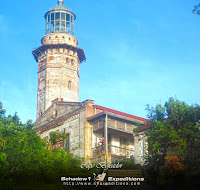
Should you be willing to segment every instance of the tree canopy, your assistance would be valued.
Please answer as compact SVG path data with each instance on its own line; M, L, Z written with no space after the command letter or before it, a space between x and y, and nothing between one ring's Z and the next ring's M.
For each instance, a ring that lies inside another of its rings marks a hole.
M48 142L42 140L32 128L33 124L31 120L28 120L26 124L22 124L16 112L13 116L5 116L5 112L6 112L3 108L2 103L0 103L0 169L0 179L1 183L10 181L18 184L25 183L33 183L34 181L38 183L56 183L60 182L60 176L72 176L77 172L82 175L86 175L86 170L80 168L81 158L75 157L71 154L66 152L64 149L60 150L55 150L51 151L47 148ZM59 135L59 138L66 139L65 135ZM53 142L55 143L56 139L54 134Z
M200 13L200 9L199 11L200 5L200 4L196 4L198 5L195 5L192 11L193 13L199 15Z
M189 105L174 98L170 98L164 105L158 104L155 108L148 106L147 107L150 128L146 132L148 143L149 155L147 161L148 163L152 163L156 165L164 165L166 155L169 148L175 147L177 151L178 156L185 165L188 170L200 170L200 123L199 125L200 117L200 105Z

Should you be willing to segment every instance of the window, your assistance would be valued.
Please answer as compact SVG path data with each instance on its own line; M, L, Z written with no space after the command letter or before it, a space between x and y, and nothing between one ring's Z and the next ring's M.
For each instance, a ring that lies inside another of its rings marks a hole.
M70 143L69 134L67 134L66 145L66 152L69 152L70 150Z
M71 81L69 81L68 84L68 89L71 90Z
M70 16L70 15L66 13L66 20L69 21L70 19L69 20Z
M51 13L46 15L46 33L61 32L68 33L73 35L74 31L74 15L69 13L61 12L56 11L56 12Z
M52 20L51 25L51 32L54 32L54 22Z
M63 27L64 29L65 25L65 21L61 21L61 27Z
M55 109L53 112L53 118L57 117L58 111Z
M108 133L108 143L110 146L111 142L111 135L112 134Z
M65 32L65 21L61 21L61 32Z
M55 15L55 20L60 19L60 12L57 12Z
M69 22L66 22L66 32L69 33L69 29L70 25Z
M60 24L59 21L56 21L55 24L55 32L59 32L59 28Z
M122 156L126 156L126 149L127 139L125 137L121 136L120 139L120 153Z
M61 13L61 19L64 20L65 20L65 13Z
M70 62L69 61L69 58L66 58L66 63Z
M51 13L51 21L55 20L54 19L54 13Z
M74 61L75 60L71 59L71 65L74 65Z
M48 15L47 18L48 22L50 22L50 15Z
M126 148L126 147L127 142L126 144L127 140L125 137L121 136L120 139L120 147L122 148Z

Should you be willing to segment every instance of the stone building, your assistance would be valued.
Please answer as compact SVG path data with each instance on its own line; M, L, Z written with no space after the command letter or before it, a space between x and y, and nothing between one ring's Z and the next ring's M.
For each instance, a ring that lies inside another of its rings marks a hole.
M139 135L134 135L139 123L142 127L148 119L146 119L114 110L97 105L95 105L93 100L87 100L79 103L79 65L86 60L83 49L77 48L78 41L74 35L74 23L76 16L70 9L63 5L63 0L58 0L58 5L53 7L45 14L46 24L46 34L41 41L43 45L33 51L34 58L38 63L38 82L37 105L37 119L34 125L34 129L39 134L41 138L49 139L50 132L65 132L69 134L66 142L60 142L56 144L56 148L63 148L72 153L79 156L84 157L87 162L94 162L105 161L109 163L119 159L130 159L134 158L135 163L143 163L144 159L146 142L143 133L141 129Z

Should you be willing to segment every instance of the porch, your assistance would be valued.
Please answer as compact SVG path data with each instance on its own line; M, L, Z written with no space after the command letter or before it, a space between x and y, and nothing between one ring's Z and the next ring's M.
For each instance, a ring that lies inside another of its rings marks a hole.
M133 128L135 127L132 122L123 120L119 120L119 118L115 118L112 116L106 114L105 117L101 117L91 123L92 125L92 133L91 160L89 160L93 163L97 163L101 162L112 163L118 160L134 159L134 145Z

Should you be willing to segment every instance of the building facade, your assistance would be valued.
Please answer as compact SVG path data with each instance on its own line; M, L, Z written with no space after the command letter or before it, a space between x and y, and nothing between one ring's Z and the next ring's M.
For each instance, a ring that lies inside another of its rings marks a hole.
M49 134L52 132L68 133L68 137L66 141L61 141L56 144L54 148L63 148L78 156L85 158L86 161L96 163L103 161L110 163L122 159L134 159L135 163L143 163L146 150L146 142L142 129L137 136L135 132L139 125L144 126L147 119L124 113L97 105L95 105L93 100L87 100L79 103L79 64L87 59L86 58L83 50L77 47L78 41L74 36L74 28L75 14L68 8L63 5L63 0L58 0L58 5L52 8L45 14L46 24L46 35L41 39L42 46L33 51L34 58L38 63L38 76L37 111L37 118L33 129L44 139L49 140Z

